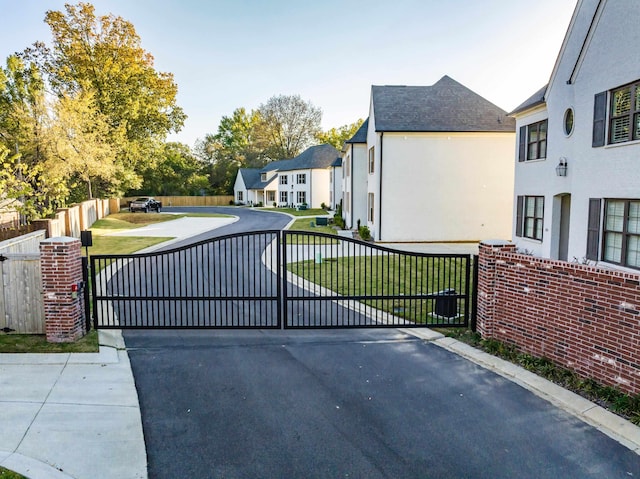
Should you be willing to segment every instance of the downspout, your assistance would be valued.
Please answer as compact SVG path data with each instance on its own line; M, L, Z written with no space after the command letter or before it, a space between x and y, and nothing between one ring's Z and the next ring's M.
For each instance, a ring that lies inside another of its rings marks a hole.
M313 170L311 168L309 171L309 176L310 180L309 185L309 202L308 204L309 208L312 208L313 206L312 185L312 174Z
M378 240L382 242L382 212L381 208L382 204L383 167L383 138L384 132L381 132L380 137L380 153L379 182L379 202L378 213L379 217L378 226L378 236L379 236Z

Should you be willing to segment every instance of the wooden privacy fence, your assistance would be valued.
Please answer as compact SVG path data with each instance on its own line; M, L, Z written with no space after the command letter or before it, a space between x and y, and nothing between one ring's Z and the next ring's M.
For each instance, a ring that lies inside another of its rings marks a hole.
M162 202L162 205L167 207L172 206L176 207L195 206L228 206L234 202L234 196L230 195L224 196L155 196L156 199ZM129 197L120 199L120 207L128 207L129 202L137 198L137 197ZM141 195L138 197L145 196Z
M40 242L45 239L45 231L38 231L10 240L0 242L0 329L7 328L21 334L44 334L44 310L42 292L41 269L39 247Z

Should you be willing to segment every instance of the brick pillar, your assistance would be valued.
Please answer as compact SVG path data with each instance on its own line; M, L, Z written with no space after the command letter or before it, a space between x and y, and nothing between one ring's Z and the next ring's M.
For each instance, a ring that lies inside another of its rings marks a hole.
M86 334L86 328L83 298L81 288L74 294L71 285L80 285L83 278L82 271L81 244L79 239L68 237L55 237L40 242L42 280L44 300L45 324L46 339L50 342L72 342L78 340Z
M477 330L483 338L491 338L493 335L493 331L495 316L496 274L496 255L500 252L515 252L516 247L515 244L502 240L487 240L481 242L479 246L478 271L478 283L477 287L478 291L477 318Z

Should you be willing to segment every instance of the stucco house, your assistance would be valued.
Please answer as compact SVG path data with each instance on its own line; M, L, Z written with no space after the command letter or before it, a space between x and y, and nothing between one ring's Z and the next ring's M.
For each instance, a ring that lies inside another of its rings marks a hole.
M343 201L343 177L342 158L338 156L331 165L330 178L330 202L328 206L332 209L335 209Z
M640 2L621 2L609 0L579 0L571 20L548 84L511 113L516 119L517 137L513 226L513 237L518 247L537 256L570 261L597 263L617 267L640 268L640 94L640 59L636 41L640 16Z
M336 174L337 164L341 154L333 146L326 144L311 147L292 159L280 160L271 162L261 169L239 168L234 185L234 196L236 203L252 205L262 204L266 206L298 206L305 204L311 208L320 208L323 203L327 205L331 205L331 177Z
M366 222L375 240L385 242L428 242L477 241L484 238L505 237L511 234L512 203L514 174L513 149L515 138L515 121L500 108L449 77L445 76L432 86L372 86L366 140L367 189L366 194Z
M343 176L344 180L343 191L343 202L342 215L345 221L345 226L350 229L357 228L358 224L367 225L367 192L368 170L367 143L367 135L369 119L367 118L353 136L345 142L343 154Z

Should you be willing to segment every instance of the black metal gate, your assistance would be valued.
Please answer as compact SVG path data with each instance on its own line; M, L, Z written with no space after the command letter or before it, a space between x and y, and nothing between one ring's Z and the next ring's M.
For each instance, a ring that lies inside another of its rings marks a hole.
M396 250L349 238L310 232L272 230L223 236L184 247L146 254L92 256L92 315L95 328L260 328L452 327L467 326L472 315L472 256L461 254L426 254Z

